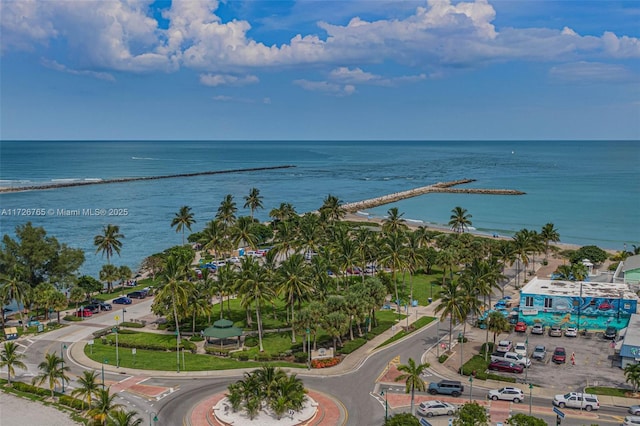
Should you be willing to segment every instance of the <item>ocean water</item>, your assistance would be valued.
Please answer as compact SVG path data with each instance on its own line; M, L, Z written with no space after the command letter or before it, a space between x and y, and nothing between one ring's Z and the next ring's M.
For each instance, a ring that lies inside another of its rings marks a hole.
M1 141L0 146L0 186L26 185L68 180L88 180L163 175L230 169L292 165L296 168L109 184L0 194L0 233L13 236L15 227L28 221L43 227L60 241L85 251L86 259L82 272L95 275L106 261L93 247L93 239L108 223L119 225L124 236L121 254L111 261L117 265L126 264L136 271L144 257L181 243L181 236L169 223L182 205L192 206L196 221L191 230L200 230L214 217L220 202L226 194L233 194L239 209L238 214L248 214L243 198L253 186L260 190L265 208L257 212L257 219L268 220L268 212L283 202L292 203L299 213L318 209L327 193L335 195L345 202L351 202L439 182L467 178L477 179L466 187L512 189L527 192L521 196L454 194L429 194L368 210L370 216L383 217L389 208L395 206L409 219L431 226L446 226L453 208L459 206L467 209L476 232L509 236L523 228L538 230L546 223L553 222L564 243L584 245L594 244L607 249L622 250L624 246L640 245L640 180L638 176L640 145L636 142L534 141L404 142L398 141L300 142L112 141L67 142L63 141ZM65 216L56 213L37 216L5 214L12 209L77 210L113 209L113 216Z

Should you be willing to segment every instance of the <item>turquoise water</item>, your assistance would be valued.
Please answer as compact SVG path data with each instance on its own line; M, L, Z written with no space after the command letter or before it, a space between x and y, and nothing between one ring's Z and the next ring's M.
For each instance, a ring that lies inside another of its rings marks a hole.
M227 193L234 196L239 208L238 214L249 214L242 199L253 186L260 189L265 208L257 213L259 220L268 220L268 212L283 202L290 202L300 213L317 209L327 194L334 194L347 203L439 182L467 178L477 179L470 187L518 189L527 192L524 196L500 196L457 194L429 194L370 210L371 215L382 216L395 204L407 218L442 226L446 224L454 207L461 206L471 214L474 229L489 234L511 235L522 228L539 230L546 222L553 222L563 242L621 250L624 245L640 244L640 181L637 176L637 166L640 162L640 145L636 142L507 142L369 142L214 142L190 141L168 142L19 142L1 141L0 146L0 186L50 182L57 179L102 179L137 176L147 176L293 164L294 169L66 188L44 191L0 194L0 208L89 209L127 209L126 215L107 217L31 217L7 215L0 216L0 233L12 235L16 225L31 221L70 246L85 249L87 259L82 272L95 274L106 260L95 254L93 239L107 223L118 224L125 237L120 257L113 260L116 265L126 264L135 269L145 257L181 242L181 235L169 226L173 215L184 205L191 206L197 222L192 229L198 231L214 216L220 202Z

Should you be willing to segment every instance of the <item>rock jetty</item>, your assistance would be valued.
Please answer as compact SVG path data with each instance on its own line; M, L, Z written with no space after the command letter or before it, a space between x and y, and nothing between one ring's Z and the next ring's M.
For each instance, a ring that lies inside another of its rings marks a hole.
M57 182L47 184L26 186L4 187L0 187L0 193L7 192L11 192L32 191L54 189L66 187L106 184L121 183L139 181L165 179L191 177L198 176L222 174L251 172L292 168L297 167L294 165L282 165L276 166L250 168L199 172L179 174L154 176L133 177L106 179L99 179Z
M492 189L470 188L453 188L451 187L477 181L474 179L462 179L457 181L441 182L435 184L411 189L406 191L398 192L366 200L350 203L343 204L342 208L349 213L354 213L358 211L371 208L405 199L410 198L429 193L437 192L440 193L458 193L479 194L502 195L521 195L525 194L524 192L510 189Z

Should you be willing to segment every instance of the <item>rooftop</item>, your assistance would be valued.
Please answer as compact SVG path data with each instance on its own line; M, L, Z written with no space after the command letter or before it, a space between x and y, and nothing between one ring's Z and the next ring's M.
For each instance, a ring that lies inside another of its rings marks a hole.
M626 300L639 300L638 296L630 290L628 284L620 283L595 282L583 281L547 280L534 277L531 281L524 286L521 291L522 294L542 294L556 296L575 296L617 299L621 297Z
M636 314L632 314L630 318L628 326L625 333L623 346L635 346L640 347L640 315Z

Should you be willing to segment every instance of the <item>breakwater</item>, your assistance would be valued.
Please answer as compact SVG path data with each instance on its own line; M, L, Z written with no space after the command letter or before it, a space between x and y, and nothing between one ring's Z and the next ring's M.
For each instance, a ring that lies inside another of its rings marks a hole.
M78 180L59 182L47 183L36 185L4 187L0 187L0 193L44 190L78 186L108 184L121 183L140 181L192 177L199 176L223 174L238 173L295 168L295 165L282 165L278 166L274 166L250 168L210 171L167 175L136 177L130 177L106 179Z
M458 193L479 194L502 195L521 195L526 194L522 191L507 189L493 189L471 188L452 188L455 186L468 183L475 182L475 179L462 179L457 181L441 182L431 185L416 188L366 200L350 203L343 204L342 208L349 213L353 213L357 211L371 208L405 199L410 198L429 193L439 192L440 193Z

